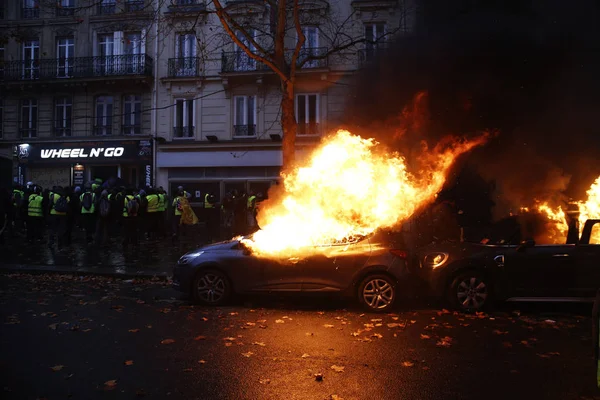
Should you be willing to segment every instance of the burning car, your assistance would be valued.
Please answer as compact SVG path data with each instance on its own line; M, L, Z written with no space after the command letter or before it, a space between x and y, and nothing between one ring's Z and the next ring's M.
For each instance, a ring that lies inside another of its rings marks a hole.
M408 277L407 253L399 248L396 236L390 233L380 232L366 237L354 237L346 240L324 244L304 251L305 257L261 257L253 253L252 249L247 246L242 238L205 246L184 255L179 259L174 269L173 284L175 288L185 293L189 293L196 302L206 305L221 305L227 302L234 293L337 293L356 297L361 304L370 311L381 312L389 310L397 299L399 283Z
M487 306L494 300L523 301L591 301L600 285L600 243L589 239L597 236L597 232L600 228L600 220L590 219L585 222L579 239L573 243L550 245L538 245L532 240L525 241L520 244L510 244L446 243L430 245L418 251L418 263L417 274L426 281L435 295L446 298L455 308L466 311L479 310Z

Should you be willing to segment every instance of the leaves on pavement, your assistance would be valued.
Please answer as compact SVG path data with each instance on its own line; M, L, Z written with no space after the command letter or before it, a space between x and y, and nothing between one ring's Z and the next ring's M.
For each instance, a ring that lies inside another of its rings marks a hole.
M405 361L400 364L404 367L413 367L414 365L414 363L409 361Z
M57 323L53 323L53 324L48 325L48 329L49 328L53 330L56 330L57 328L58 323L57 325Z
M115 380L109 380L105 382L104 381L105 389L111 390L115 388L117 384L117 381Z
M310 355L306 353L305 353L300 357L302 358L306 358L310 357Z
M166 345L174 343L176 341L173 339L165 339L161 341L161 345L162 344Z
M437 341L436 345L440 347L450 347L452 344L452 338L448 336L446 336L441 338Z
M334 328L334 325L328 324L322 325L326 328Z
M259 379L259 383L262 384L270 384L271 380L267 378L263 379Z
M276 321L275 319L275 323L279 324L283 324L285 321L281 319L277 319Z
M200 364L206 364L206 361L202 359L197 362Z
M425 334L420 334L420 338L424 340L429 339L430 339L430 336Z
M344 372L345 367L343 366L332 365L330 368L331 369L334 371L339 373Z
M263 342L254 342L251 344L263 347L264 347L267 345Z
M196 341L204 340L207 338L204 336L200 335L198 336L197 336L193 339Z
M243 356L247 358L251 357L254 353L250 351L246 353L241 353L242 355Z
M62 370L64 367L64 365L56 365L50 368L52 369L52 370L56 372Z
M136 329L138 328L134 329L129 329L128 332L132 333L136 333L140 331L140 329Z
M123 363L127 366L130 366L134 364L133 360L127 360Z

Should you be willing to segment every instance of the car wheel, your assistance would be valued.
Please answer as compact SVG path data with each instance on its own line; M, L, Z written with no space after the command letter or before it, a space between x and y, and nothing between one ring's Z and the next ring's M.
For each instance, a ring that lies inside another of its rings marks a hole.
M372 312L381 312L388 311L393 305L396 299L396 290L397 284L393 279L386 275L371 275L365 278L358 287L358 291L357 294L359 302L363 307Z
M192 296L195 302L206 305L217 306L225 304L229 299L231 295L231 285L229 280L226 275L219 271L215 270L201 270L196 276L193 283L192 292Z
M452 306L456 309L467 312L480 311L489 305L491 301L491 284L489 279L483 274L477 271L468 271L459 274L455 277L450 286L448 294L449 300Z

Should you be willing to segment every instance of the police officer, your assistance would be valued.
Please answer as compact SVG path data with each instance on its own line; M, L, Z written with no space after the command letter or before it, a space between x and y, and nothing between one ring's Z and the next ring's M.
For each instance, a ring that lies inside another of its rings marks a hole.
M247 199L247 222L248 228L253 229L256 225L256 204L257 198L253 191L250 191L249 195Z
M172 236L174 241L179 237L180 229L180 223L181 217L183 213L183 207L182 203L186 197L186 193L183 188L184 187L179 186L177 191L176 196L173 201L172 205L174 212L172 223Z
M41 239L42 235L41 234L43 227L43 198L41 195L41 187L35 186L33 188L33 193L29 196L28 201L27 213L28 217L27 228L27 241L32 244L37 240Z
M138 246L138 226L137 224L138 220L139 202L134 193L133 189L129 188L125 192L122 216L123 216L124 230L124 238L123 245L126 249L130 243L134 246Z
M158 215L157 228L159 237L163 238L165 235L165 214L167 203L167 199L165 191L161 185L158 190Z
M148 239L155 239L157 233L159 210L159 197L156 190L152 188L149 188L147 197L146 197L148 205L147 206L147 212L148 234Z
M22 206L25 200L26 201L24 192L21 185L16 184L13 188L12 197L11 208L7 214L8 218L8 227L10 235L13 236L16 229L19 228L19 219L21 215Z
M92 190L92 185L86 184L84 191L80 196L81 210L81 219L86 235L86 240L88 244L92 243L94 238L94 234L96 227L96 213L95 213L97 198L96 194Z
M49 205L50 209L49 222L50 228L48 245L53 246L56 237L57 239L59 250L64 246L66 237L67 221L67 211L69 198L65 196L65 193L62 187L55 187L49 194ZM67 201L67 208L63 208L64 202Z

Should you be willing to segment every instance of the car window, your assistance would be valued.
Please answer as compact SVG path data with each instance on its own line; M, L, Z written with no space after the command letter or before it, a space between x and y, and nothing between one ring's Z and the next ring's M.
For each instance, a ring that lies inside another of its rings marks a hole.
M600 223L595 223L592 227L590 239L589 244L594 244L596 245L600 244Z

